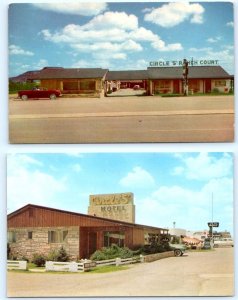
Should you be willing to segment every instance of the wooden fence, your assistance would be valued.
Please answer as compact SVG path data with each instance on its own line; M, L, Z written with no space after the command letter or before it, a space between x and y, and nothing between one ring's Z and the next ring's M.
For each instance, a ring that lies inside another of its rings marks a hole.
M45 267L46 271L59 271L78 272L84 272L89 270L96 266L96 262L88 261L83 261L78 263L76 262L62 262L46 261Z
M7 260L7 269L11 270L13 269L22 270L26 270L27 268L27 262L25 261L21 261Z

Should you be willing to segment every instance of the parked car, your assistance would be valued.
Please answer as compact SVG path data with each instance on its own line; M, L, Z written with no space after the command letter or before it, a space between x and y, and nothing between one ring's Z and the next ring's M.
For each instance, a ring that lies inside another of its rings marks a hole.
M177 256L182 256L185 252L187 248L186 245L182 244L173 244L169 243L169 245L172 251L173 249L174 251L174 255Z
M31 90L24 90L18 91L18 97L22 99L23 100L33 99L37 99L44 98L53 100L62 95L60 90L53 89L39 88L35 88Z

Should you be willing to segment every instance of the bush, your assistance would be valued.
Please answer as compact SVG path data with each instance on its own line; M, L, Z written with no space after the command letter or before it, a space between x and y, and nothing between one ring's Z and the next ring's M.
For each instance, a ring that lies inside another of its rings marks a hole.
M55 249L50 252L47 258L47 259L51 261L66 262L70 260L70 258L66 251L62 246L61 248L57 250Z
M117 245L116 244L112 244L111 247L105 247L100 250L95 251L90 258L92 260L105 260L117 258L128 258L133 257L134 254L133 251L126 247L121 248Z
M46 258L43 254L35 253L34 255L33 253L32 263L34 263L37 267L41 267L45 265L46 259Z
M169 245L169 243L165 243L159 244L155 242L154 242L149 245L147 245L143 246L142 251L142 253L147 254L151 254L160 253L168 251L172 250L171 249Z

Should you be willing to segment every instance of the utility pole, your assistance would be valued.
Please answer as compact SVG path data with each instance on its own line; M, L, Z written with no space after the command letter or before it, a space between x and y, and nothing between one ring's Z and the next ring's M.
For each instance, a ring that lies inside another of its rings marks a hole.
M185 58L183 61L183 88L184 96L187 96L188 94L188 62Z

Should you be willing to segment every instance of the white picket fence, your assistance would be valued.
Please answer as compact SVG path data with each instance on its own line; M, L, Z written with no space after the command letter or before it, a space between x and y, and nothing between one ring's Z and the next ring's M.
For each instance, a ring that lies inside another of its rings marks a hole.
M141 254L139 257L126 258L126 259L119 258L106 260L100 261L96 261L96 264L98 267L103 266L113 265L118 266L128 264L136 263L140 262L144 262L144 258Z
M11 270L15 269L18 270L26 270L27 268L27 262L25 261L21 261L7 260L7 269Z
M96 262L86 260L78 263L76 262L62 262L46 261L45 268L46 271L57 271L78 272L84 272L89 270L96 266Z

